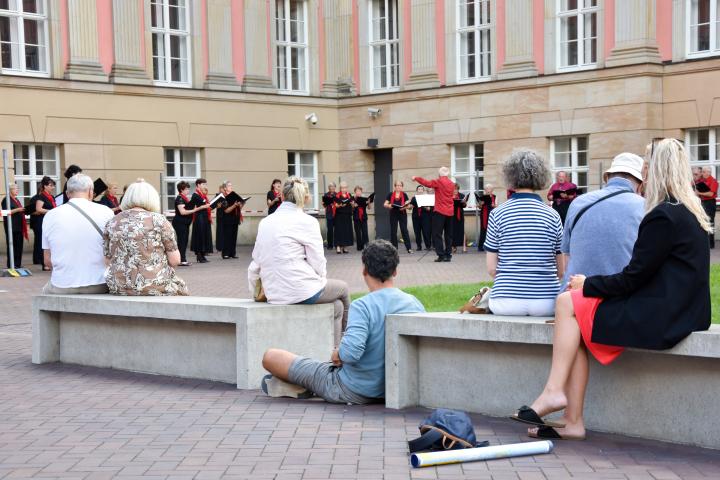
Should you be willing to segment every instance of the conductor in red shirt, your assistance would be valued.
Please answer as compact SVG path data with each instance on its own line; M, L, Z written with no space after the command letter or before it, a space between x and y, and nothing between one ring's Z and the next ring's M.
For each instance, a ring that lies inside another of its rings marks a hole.
M434 180L429 180L419 177L413 176L412 180L428 188L433 188L435 192L435 202L432 220L432 228L433 242L438 257L434 262L450 262L452 255L452 233L453 201L455 190L455 185L453 181L449 179L450 170L443 166L438 171L439 178Z
M713 233L710 234L710 248L714 248L715 246L714 230L716 209L716 199L718 191L718 182L712 175L712 168L708 166L704 166L699 181L696 181L696 185L699 183L704 183L708 188L703 190L710 190L703 192L698 191L697 194L700 198L702 206L709 218L713 229Z

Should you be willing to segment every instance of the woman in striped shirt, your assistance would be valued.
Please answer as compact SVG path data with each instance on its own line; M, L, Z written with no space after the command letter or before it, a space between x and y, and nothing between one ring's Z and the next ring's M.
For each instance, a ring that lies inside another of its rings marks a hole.
M489 308L495 315L553 316L555 307L555 300L560 290L560 280L563 276L562 259L560 249L563 232L560 216L534 192L546 188L551 176L544 159L532 150L515 150L504 163L503 172L507 186L515 192L509 200L491 212L489 217L487 235L484 246L488 271L495 281L490 295Z

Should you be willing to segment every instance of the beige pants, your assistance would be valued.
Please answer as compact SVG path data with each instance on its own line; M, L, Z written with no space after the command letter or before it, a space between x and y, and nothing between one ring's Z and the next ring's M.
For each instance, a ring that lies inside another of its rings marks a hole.
M63 295L66 294L104 294L109 292L107 284L92 285L79 287L63 288L53 286L49 281L43 288L42 293L47 294Z
M341 280L327 279L327 283L320 296L315 303L322 304L333 303L334 307L334 335L335 347L339 346L342 335L347 325L348 310L350 303L349 289L347 283Z

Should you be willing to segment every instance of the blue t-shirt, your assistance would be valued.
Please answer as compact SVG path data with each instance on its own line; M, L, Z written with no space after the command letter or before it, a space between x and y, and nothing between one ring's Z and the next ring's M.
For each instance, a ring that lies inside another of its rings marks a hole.
M559 214L543 202L538 195L530 193L514 193L511 199L492 211L489 217L486 239L484 245L484 251L498 253L497 271L490 298L554 299L559 292L560 284L557 274L556 255L560 254L563 229Z
M582 274L587 276L616 274L621 271L629 262L638 233L639 226L645 214L643 198L635 193L632 184L629 180L615 177L609 180L605 188L580 196L571 204L567 214L561 250L570 256L563 283L563 289L571 275ZM634 193L623 193L602 201L588 209L582 216L574 228L570 229L578 212L588 205L607 195L622 190Z
M385 393L385 316L389 314L424 312L424 307L417 298L396 288L384 288L373 292L352 302L349 309L347 326L339 348L339 356L343 363L338 373L341 382L354 393L370 398L382 398Z

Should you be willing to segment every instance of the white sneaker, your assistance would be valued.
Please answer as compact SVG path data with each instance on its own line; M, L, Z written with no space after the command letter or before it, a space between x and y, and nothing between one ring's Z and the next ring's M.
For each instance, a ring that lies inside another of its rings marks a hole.
M261 389L269 396L275 398L284 397L300 399L307 399L312 397L313 393L301 386L295 385L281 380L269 374L262 378Z

